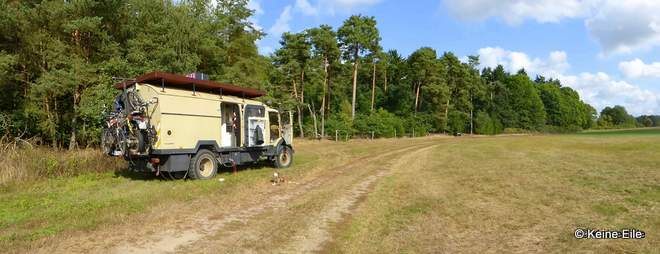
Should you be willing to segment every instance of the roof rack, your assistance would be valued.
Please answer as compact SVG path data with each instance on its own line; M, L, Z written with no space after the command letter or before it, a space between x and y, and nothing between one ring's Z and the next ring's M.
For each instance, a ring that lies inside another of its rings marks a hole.
M216 91L223 95L232 95L247 98L255 98L265 95L265 92L255 89L236 86L231 84L223 83L207 80L203 80L195 79L180 75L162 72L150 72L135 78L135 80L129 80L115 84L114 87L119 90L129 87L137 83L145 83L165 87L174 87L194 91L198 90L203 91Z

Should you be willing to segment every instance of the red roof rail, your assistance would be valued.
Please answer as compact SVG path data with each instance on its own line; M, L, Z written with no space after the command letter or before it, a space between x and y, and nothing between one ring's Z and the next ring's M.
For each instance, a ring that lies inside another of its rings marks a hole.
M129 87L136 83L146 83L159 86L163 85L167 87L174 87L187 90L210 91L216 91L221 93L224 95L231 95L248 98L255 98L265 95L265 92L255 89L236 86L231 84L223 83L207 80L203 80L195 79L180 75L162 72L151 72L137 77L133 80L121 82L114 85L116 89L121 90L125 87Z

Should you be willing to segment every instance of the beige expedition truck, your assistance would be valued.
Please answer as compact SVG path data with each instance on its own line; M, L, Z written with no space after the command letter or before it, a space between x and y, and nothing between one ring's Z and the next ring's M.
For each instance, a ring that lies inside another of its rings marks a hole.
M160 72L153 72L145 74L134 79L115 84L115 88L122 91L115 102L115 106L108 119L103 137L104 146L110 155L122 156L128 161L131 168L179 179L187 177L195 179L208 179L215 176L221 164L228 167L253 163L263 160L270 160L278 167L288 167L292 162L292 113L283 114L259 101L252 99L264 95L262 91L206 80L202 80L184 76Z

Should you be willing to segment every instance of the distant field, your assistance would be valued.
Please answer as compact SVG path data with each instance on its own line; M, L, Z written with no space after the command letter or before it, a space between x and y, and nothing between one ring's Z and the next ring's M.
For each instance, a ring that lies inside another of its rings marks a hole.
M581 132L576 135L595 136L633 136L656 135L660 135L660 128L656 127L652 128L642 128L614 130L590 130Z
M287 179L286 183L275 187L269 182L273 169L264 165L246 169L235 175L226 172L218 175L226 181L163 181L122 173L89 173L74 177L64 177L6 186L0 192L0 252L81 253L148 252L215 253L296 253L307 251L329 253L503 253L516 252L657 253L660 245L660 140L659 128L609 131L595 131L570 135L479 137L439 137L340 142L316 141L297 142L293 167L282 172ZM601 229L638 229L647 232L647 238L640 240L579 240L572 237L576 228Z

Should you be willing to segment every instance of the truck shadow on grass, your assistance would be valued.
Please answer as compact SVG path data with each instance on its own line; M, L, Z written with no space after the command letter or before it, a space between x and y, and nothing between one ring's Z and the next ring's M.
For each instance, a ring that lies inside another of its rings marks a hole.
M128 167L123 167L114 171L114 176L117 177L127 178L132 180L151 181L191 180L194 180L184 171L177 172L170 175L166 172L162 172L158 175L156 175L156 172L141 172L132 170ZM261 161L254 164L236 166L235 174L239 174L244 171L260 170L269 169L274 171L278 169L272 165L272 163L265 161ZM235 173L233 167L228 167L220 166L218 169L217 175L223 175Z

